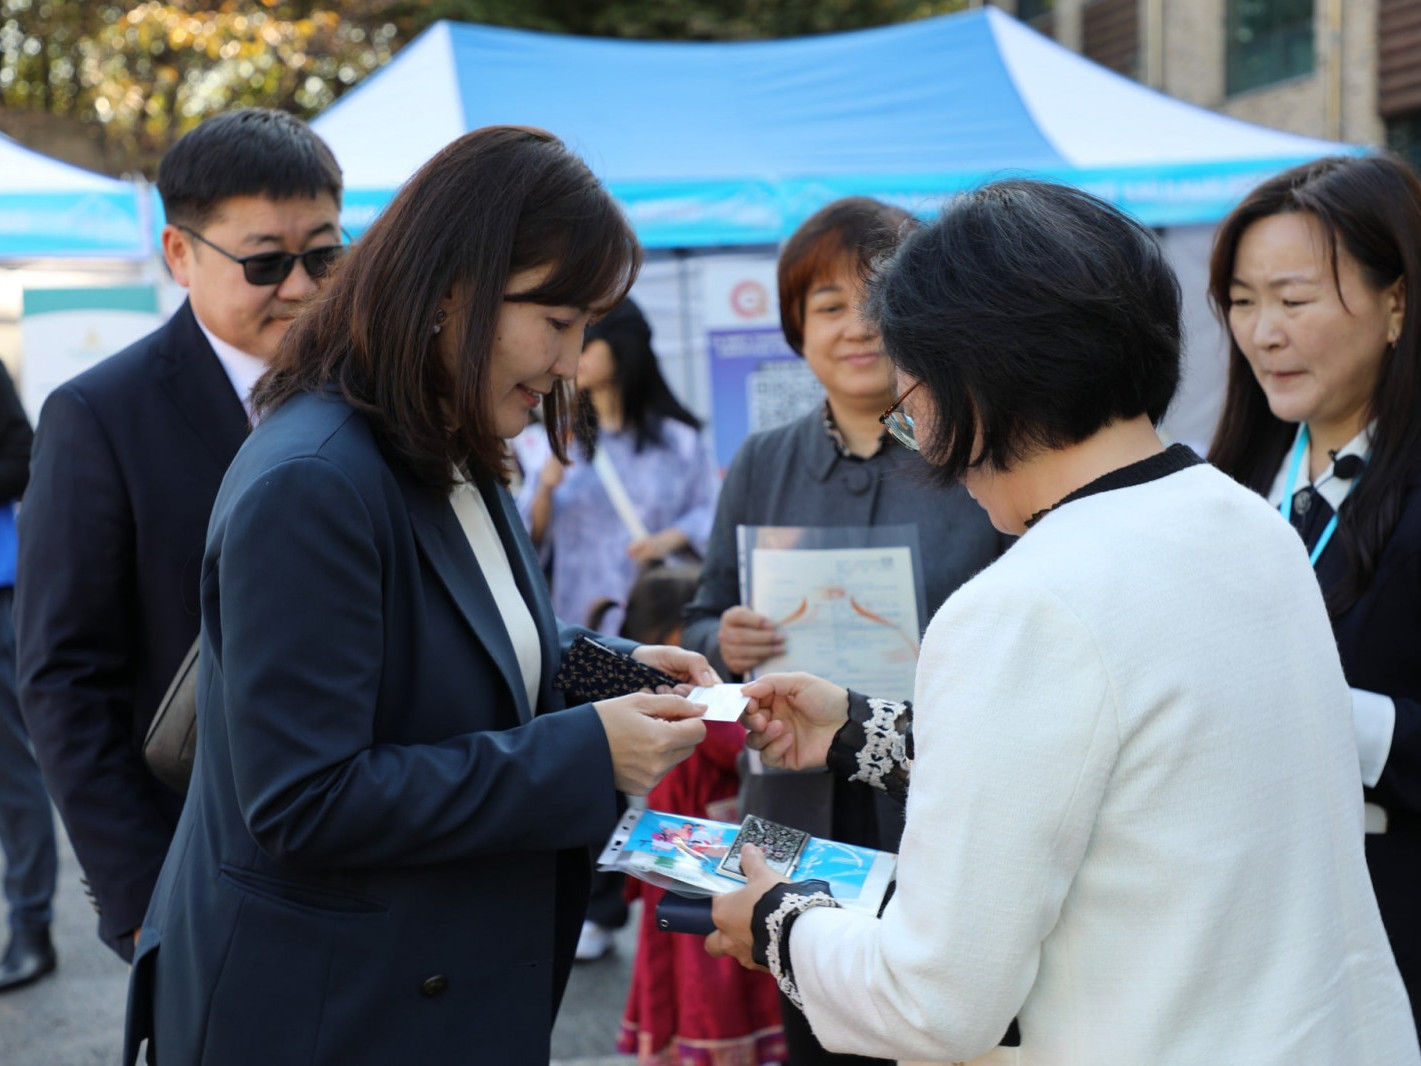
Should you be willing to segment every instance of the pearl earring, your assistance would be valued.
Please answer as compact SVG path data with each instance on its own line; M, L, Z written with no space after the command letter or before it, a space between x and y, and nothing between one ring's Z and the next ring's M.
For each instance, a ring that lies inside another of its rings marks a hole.
M437 309L435 316L435 324L433 328L433 333L437 335L441 332L443 324L448 314L442 309Z

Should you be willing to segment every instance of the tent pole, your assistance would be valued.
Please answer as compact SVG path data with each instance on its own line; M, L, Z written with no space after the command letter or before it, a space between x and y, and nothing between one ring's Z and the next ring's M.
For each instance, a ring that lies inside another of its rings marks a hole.
M674 248L672 253L677 262L678 319L680 327L682 355L686 372L684 377L687 387L686 403L693 410L700 410L699 377L694 361L695 355L689 311L690 302L689 283L689 266L690 248Z

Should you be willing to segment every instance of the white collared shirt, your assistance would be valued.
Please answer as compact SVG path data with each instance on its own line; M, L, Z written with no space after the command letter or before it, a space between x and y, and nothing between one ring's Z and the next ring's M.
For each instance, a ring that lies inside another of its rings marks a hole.
M1294 485L1295 494L1311 485L1314 489L1336 512L1354 485L1356 478L1341 478L1334 473L1335 459L1347 456L1356 456L1365 460L1370 450L1373 428L1370 424L1334 453L1333 459L1314 483L1306 479L1310 468L1310 455L1300 464L1298 484ZM1269 502L1276 508L1280 506L1288 477L1291 471L1293 454L1297 440L1304 427L1300 424L1294 439L1294 446L1288 453L1276 476L1268 496Z
M243 351L217 337L194 313L194 317L218 358L249 418L252 412L251 403L251 392L257 381L268 368L267 361Z
M1387 762L1395 728L1395 705L1390 697L1353 687L1352 694L1354 724L1359 752L1362 778L1366 786L1374 788ZM1302 481L1310 468L1310 456L1300 465L1299 484L1294 486L1295 494L1310 485L1337 512L1358 478L1341 478L1334 473L1335 459L1351 455L1366 459L1370 449L1374 426L1370 424L1334 453L1334 459L1315 482ZM1297 439L1295 434L1294 446L1287 454L1274 480L1267 499L1276 508L1280 507L1292 465ZM1301 434L1303 428L1300 423L1297 433Z
M477 486L467 481L456 471L456 483L450 495L450 502L496 604L517 658L530 710L536 711L541 677L541 643L534 619L517 586L507 552L499 536L486 502Z

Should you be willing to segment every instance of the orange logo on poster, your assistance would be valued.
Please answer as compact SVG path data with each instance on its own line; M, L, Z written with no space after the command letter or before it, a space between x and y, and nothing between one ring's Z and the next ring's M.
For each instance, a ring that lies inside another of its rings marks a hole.
M747 279L736 284L730 292L730 305L738 316L748 319L758 318L767 314L769 310L769 295L764 285L757 280Z

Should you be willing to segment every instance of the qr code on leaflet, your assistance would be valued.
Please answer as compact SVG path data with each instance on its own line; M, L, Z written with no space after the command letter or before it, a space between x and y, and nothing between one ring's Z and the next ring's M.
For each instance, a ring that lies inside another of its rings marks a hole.
M797 358L793 360L777 360L763 363L747 377L749 432L756 432L776 427L799 417L823 401L824 394L823 387L804 362Z

